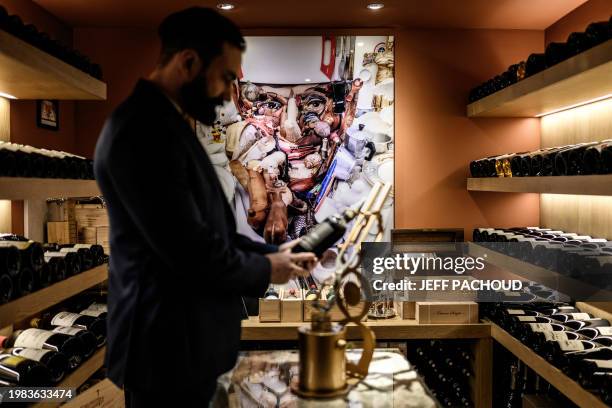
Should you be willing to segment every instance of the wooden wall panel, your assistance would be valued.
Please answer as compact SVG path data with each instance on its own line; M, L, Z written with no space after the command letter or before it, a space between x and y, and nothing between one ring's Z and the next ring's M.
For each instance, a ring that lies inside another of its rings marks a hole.
M606 196L590 196L542 194L540 201L540 219L543 226L605 238L612 239L612 197ZM541 129L542 147L549 147L581 142L602 140L612 138L612 98L606 100L547 116L541 118Z

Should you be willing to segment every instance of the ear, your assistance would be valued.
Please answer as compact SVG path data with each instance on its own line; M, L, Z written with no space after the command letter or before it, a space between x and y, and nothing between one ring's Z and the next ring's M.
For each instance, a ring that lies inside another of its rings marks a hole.
M180 52L180 57L181 65L183 69L185 77L189 81L193 80L199 73L201 66L201 61L199 56L195 50L190 49L186 49Z

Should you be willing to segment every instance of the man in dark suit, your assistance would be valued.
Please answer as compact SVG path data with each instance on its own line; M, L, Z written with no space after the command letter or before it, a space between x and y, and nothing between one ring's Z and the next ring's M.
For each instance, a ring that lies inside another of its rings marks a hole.
M237 233L232 211L225 198L210 160L185 119L184 114L211 125L215 118L215 107L230 99L231 86L238 74L245 43L238 29L232 22L210 9L191 8L167 17L158 28L163 50L159 64L147 80L140 80L131 95L122 103L105 123L95 152L95 175L108 206L112 252L109 271L107 368L109 377L116 385L124 387L128 407L205 406L215 391L217 376L234 366L239 346L241 314L243 310L242 296L262 296L270 283L284 283L294 276L307 274L305 267L314 261L314 254L292 254L286 244L280 248L254 242Z

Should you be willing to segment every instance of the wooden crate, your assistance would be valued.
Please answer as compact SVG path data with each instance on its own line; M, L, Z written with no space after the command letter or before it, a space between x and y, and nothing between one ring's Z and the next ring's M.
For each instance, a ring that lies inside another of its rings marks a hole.
M114 385L109 379L105 379L89 388L62 406L62 408L121 408L125 407L125 399L123 390Z
M418 324L471 324L478 323L479 319L478 310L478 303L474 302L416 302L416 312L415 317Z
M67 200L57 201L47 201L47 217L48 221L53 222L60 222L65 221L76 222L75 213L75 200Z
M263 299L259 298L259 322L281 322L281 303L280 299Z
M109 227L107 226L101 226L96 228L96 242L97 244L102 246L104 249L105 254L110 254L109 231Z
M107 209L101 205L97 204L79 204L75 206L75 217L79 228L84 227L91 227L108 226L109 224L108 218Z
M81 227L78 231L78 243L89 244L96 244L97 242L97 227Z
M67 221L52 221L47 223L47 242L51 243L64 244L68 244L77 242L77 228L76 223Z
M416 302L412 301L394 301L394 307L396 312L400 319L415 319L416 306Z
M280 294L281 296L281 322L303 322L303 299L301 290L297 289L296 292L298 299L294 299L288 300L287 297L289 293L289 289L282 289Z

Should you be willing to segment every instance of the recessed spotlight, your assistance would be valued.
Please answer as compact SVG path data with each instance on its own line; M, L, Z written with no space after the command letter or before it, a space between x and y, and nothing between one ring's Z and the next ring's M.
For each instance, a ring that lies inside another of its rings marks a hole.
M311 79L309 78L305 78L305 80L303 81L307 82L311 82Z
M9 99L16 99L18 98L10 94L2 92L0 92L0 97L6 98Z
M364 45L364 43L362 42L358 42L355 44L359 47L363 47Z
M218 5L217 3L217 8L222 10L227 11L234 9L235 7L233 4L229 3L219 3Z
M382 3L371 3L367 5L367 8L371 10L379 10L383 8L384 6L384 4Z

